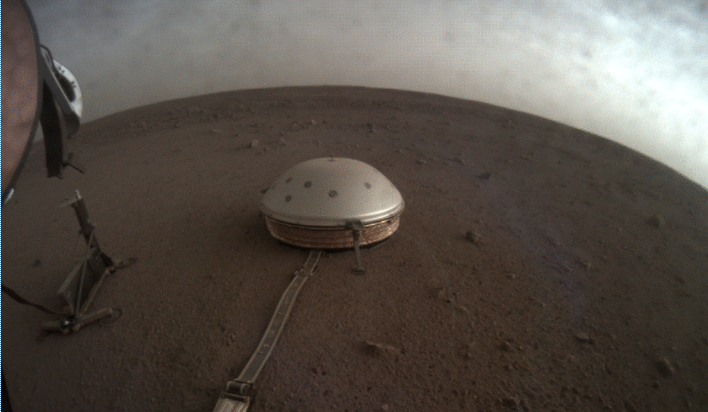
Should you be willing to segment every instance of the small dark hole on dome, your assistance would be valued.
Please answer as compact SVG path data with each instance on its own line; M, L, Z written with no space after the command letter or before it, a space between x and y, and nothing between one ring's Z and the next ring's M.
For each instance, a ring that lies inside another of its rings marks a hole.
M285 197L285 201L288 202L292 200L292 196L290 195L288 195Z
M329 197L333 198L337 197L338 194L336 190L331 190L329 193Z
M367 182L365 182L365 186L367 189L371 189L371 184Z
M312 186L312 182L311 181L307 181L304 183L304 187L307 188L308 188Z

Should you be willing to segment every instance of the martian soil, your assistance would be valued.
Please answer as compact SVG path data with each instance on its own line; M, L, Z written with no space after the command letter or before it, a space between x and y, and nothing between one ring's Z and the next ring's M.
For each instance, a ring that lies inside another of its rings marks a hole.
M78 189L85 199L100 245L111 257L136 258L138 262L107 277L91 308L120 307L123 315L115 322L91 324L74 334L43 334L40 325L52 317L2 296L2 367L15 411L211 411L226 382L237 376L257 345L282 294L309 251L280 243L270 236L258 209L263 191L287 169L305 160L332 155L360 160L380 170L399 189L406 203L399 229L390 239L361 251L367 274L356 276L354 251L327 252L300 294L281 339L260 376L253 411L657 411L708 410L708 192L667 167L609 140L534 116L476 102L414 92L348 87L304 87L236 91L166 102L118 113L86 124L65 145L88 170L84 175L68 168L63 179L47 179L41 144L34 147L12 198L2 209L2 282L27 298L59 311L62 307L55 293L85 249L72 208L57 207Z

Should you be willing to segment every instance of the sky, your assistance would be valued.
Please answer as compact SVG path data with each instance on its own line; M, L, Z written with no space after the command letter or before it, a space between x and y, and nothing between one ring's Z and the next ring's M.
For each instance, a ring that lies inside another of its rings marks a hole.
M41 42L77 77L82 88L85 122L125 109L166 100L223 91L266 87L320 85L352 85L420 91L486 102L552 119L611 139L662 162L708 189L708 0L649 1L573 0L537 1L397 0L248 0L151 0L27 0L35 18Z

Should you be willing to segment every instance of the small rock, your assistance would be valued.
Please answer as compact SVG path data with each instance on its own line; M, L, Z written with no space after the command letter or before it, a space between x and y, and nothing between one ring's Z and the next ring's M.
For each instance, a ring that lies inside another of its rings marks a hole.
M312 119L310 123L312 124L310 125L314 125L313 126L317 124L317 121L314 119Z
M249 145L249 148L253 148L257 147L260 143L259 140L255 139L251 141Z
M478 243L481 238L481 237L477 232L471 231L467 231L465 235L465 238L472 243L476 244L477 243Z
M210 131L212 134L216 134L221 133L221 130L214 128L215 129L211 129Z
M520 402L518 398L509 396L502 399L501 403L504 406L511 409L519 410L521 405L520 406Z
M511 352L512 348L511 344L507 341L505 341L499 345L499 348L504 351L507 352Z
M595 342L593 340L587 333L583 332L580 332L575 335L575 336L578 341L585 343L591 343Z
M467 315L470 315L470 312L468 308L467 307L462 305L458 305L456 309L463 313Z
M675 370L669 361L665 358L662 358L655 361L655 365L658 371L663 377L667 378L673 376L675 372Z
M385 403L381 405L381 409L382 411L386 411L390 410L390 406L387 404Z
M400 354L401 350L391 345L383 344L370 341L364 341L364 347L366 352L372 355L379 355L388 353L393 354Z
M416 162L416 163L424 165L428 163L423 159L418 159Z
M656 228L661 228L665 223L663 216L656 214L647 219L646 223Z
M456 294L455 292L451 292L446 288L437 288L433 289L433 294L436 298L444 301L448 303L451 303L456 300Z
M33 264L34 267L41 267L42 265L42 263L40 259L36 259Z
M637 412L638 410L634 404L629 399L625 399L624 402L624 406L626 411L629 412Z
M490 172L486 172L477 176L478 178L482 180L486 180L490 179L491 175L491 173Z

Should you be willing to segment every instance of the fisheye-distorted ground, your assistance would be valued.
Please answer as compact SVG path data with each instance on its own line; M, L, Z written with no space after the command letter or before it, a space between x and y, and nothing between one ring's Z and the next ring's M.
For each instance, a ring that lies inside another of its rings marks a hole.
M327 253L299 297L285 331L262 375L253 411L570 410L702 410L708 408L708 235L708 193L666 167L605 139L528 115L478 103L425 94L358 88L329 87L241 91L169 102L120 113L85 125L67 145L87 168L85 176L68 169L64 180L46 180L41 147L35 147L13 198L3 209L2 282L35 301L59 309L54 294L83 248L73 210L56 206L78 188L85 199L103 249L111 255L138 258L138 263L106 279L93 307L121 306L124 314L116 323L91 325L74 335L37 338L46 315L3 297L3 370L15 409L38 411L208 411L227 380L236 376L257 344L282 293L308 252L277 243L268 233L258 209L262 191L287 168L311 158L333 155L359 159L377 168L395 184L407 202L399 231L388 241L362 252L367 274L355 276L353 252Z

